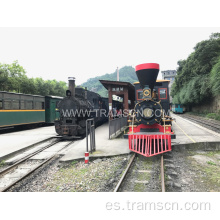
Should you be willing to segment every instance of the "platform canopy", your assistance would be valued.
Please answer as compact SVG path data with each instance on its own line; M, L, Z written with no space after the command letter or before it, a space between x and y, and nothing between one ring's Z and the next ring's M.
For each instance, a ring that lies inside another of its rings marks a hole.
M135 90L134 86L130 83L128 82L118 81L100 80L99 80L102 84L108 91L109 103L110 108L111 110L112 100L112 95L117 95L115 96L123 97L123 108L125 109L129 109L128 100L132 101L131 102L131 104L130 108L132 108L134 107L135 95Z

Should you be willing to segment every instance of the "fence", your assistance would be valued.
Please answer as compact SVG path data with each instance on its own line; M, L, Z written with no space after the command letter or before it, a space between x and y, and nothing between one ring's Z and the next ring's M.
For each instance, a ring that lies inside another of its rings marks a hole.
M121 131L121 129L125 126L127 126L127 117L119 117L121 118L112 119L114 120L109 120L109 138L110 140L113 134L117 135L115 134L119 131Z
M86 122L86 152L89 152L88 135L90 135L90 151L91 153L96 150L95 139L95 123L94 118L90 118L92 119L87 119Z

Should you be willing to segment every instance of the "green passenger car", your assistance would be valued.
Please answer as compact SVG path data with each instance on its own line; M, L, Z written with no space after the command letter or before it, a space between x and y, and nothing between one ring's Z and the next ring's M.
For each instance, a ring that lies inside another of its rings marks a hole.
M30 95L0 91L0 129L21 125L34 124L45 124L45 123L49 124L54 123L55 120L59 118L59 112L56 110L58 102L62 99L62 97L50 96L46 96Z
M31 124L38 123L45 123L45 97L43 96L33 95L29 95L16 93L6 92L1 92L0 90L0 129L6 127L11 127L19 125Z
M62 97L54 96L46 96L45 99L45 104L46 102L45 106L46 106L45 110L45 114L46 118L45 122L49 124L54 123L55 120L59 119L59 112L57 110L57 106L59 102L59 101L63 99Z

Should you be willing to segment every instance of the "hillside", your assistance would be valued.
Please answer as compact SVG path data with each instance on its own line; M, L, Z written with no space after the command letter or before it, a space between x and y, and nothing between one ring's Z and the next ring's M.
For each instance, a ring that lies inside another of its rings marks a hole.
M210 39L199 42L196 45L193 52L188 56L186 60L181 60L177 62L179 66L177 70L177 75L174 82L172 86L171 94L173 97L173 103L176 103L194 106L195 104L199 105L205 103L214 97L220 94L220 33L213 33L210 37Z
M108 92L99 81L100 80L109 80L116 81L117 77L117 73L116 71L113 73L106 73L105 75L99 76L92 78L88 79L86 83L81 84L82 87L87 87L89 91L90 90L99 93L100 95L104 97L108 97ZM124 66L123 68L119 69L119 77L120 81L123 81L133 83L138 80L136 76L135 69L131 66Z

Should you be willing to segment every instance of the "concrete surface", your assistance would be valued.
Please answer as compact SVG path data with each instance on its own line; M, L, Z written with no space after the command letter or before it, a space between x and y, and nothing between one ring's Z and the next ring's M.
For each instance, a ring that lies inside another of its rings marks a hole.
M93 153L88 156L92 157L111 156L130 153L130 151L128 145L128 139L115 139L109 140L109 130L108 123L106 123L96 128L95 132L96 144L96 152ZM61 162L65 162L83 158L85 157L86 147L86 138L82 139L84 140L77 141L73 144L71 146L70 150L66 152L65 156L60 159Z
M176 139L173 139L172 141L172 145L177 145L191 143L210 142L220 142L220 134L217 133L201 126L195 123L181 117L176 114L171 114L172 117L176 119L176 122L173 122L173 126L172 127L176 135Z
M0 161L4 158L12 154L13 153L18 152L28 147L29 146L41 141L57 135L55 131L55 127L53 126L49 126L47 127L37 128L29 130L25 130L16 132L12 132L4 134L0 134Z
M25 130L23 131L4 134L0 134L0 162L2 158L15 152L18 152L23 150L29 146L46 139L52 137L56 136L54 126L50 126L48 127L38 128L30 130ZM206 142L219 143L220 141L220 134L219 134L201 126L179 116L175 114L171 114L176 120L176 122L173 122L173 129L176 135L176 139L172 139L172 145L175 146L186 144L195 143L208 143ZM108 123L103 125L96 128L96 152L90 155L90 157L94 157L111 156L130 153L128 145L128 139L117 139L109 140L108 138L109 132ZM85 139L76 141L65 150L61 151L60 155L65 155L61 158L61 162L65 162L83 158L86 150L86 137ZM57 145L36 156L37 157L33 159L44 159L52 153L54 153L61 149L65 143L61 143ZM37 146L40 148L44 144ZM20 157L19 155L16 157Z

